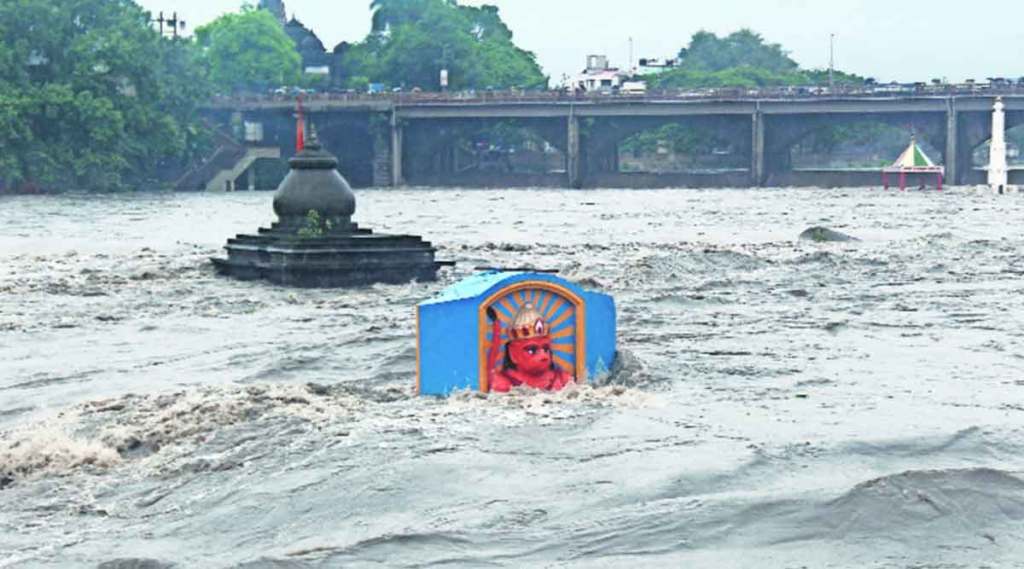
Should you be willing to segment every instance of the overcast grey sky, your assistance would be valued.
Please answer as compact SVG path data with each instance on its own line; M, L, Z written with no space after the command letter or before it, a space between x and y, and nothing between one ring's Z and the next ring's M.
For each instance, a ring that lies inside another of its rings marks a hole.
M563 73L574 74L583 66L587 53L607 53L617 65L626 66L629 54L629 37L634 37L636 57L672 57L696 30L705 29L722 34L747 26L763 34L768 40L782 44L804 68L828 67L829 33L836 33L836 67L881 80L913 81L944 77L952 81L993 76L1024 77L1024 0L810 0L492 0L465 4L497 4L521 47L534 51L545 70L556 83ZM341 41L359 41L369 29L369 0L285 0L288 12L314 30L329 48ZM136 0L154 12L177 10L191 29L241 5L241 0Z

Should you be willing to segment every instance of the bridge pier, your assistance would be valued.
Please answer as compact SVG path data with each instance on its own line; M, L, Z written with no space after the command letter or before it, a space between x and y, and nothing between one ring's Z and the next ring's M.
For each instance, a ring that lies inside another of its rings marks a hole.
M392 111L391 124L391 186L396 187L404 185L403 170L403 143L404 135L403 128L397 117L396 113Z
M391 134L390 125L386 128L376 128L372 134L373 142L373 163L372 186L377 187L383 187L392 186L392 175Z
M949 97L947 102L946 146L944 159L945 173L945 177L951 185L956 185L961 183L959 169L959 116L956 107L956 97Z
M751 185L754 187L761 187L765 181L765 122L763 114L758 105L757 109L752 115L752 124L751 169Z
M566 151L566 161L567 181L569 188L581 188L581 163L580 152L581 148L580 139L579 118L573 113L570 107L570 114L567 120L567 135L568 139Z

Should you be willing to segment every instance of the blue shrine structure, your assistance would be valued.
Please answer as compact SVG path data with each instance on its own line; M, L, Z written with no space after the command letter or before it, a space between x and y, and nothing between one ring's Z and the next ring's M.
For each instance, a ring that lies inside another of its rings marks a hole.
M417 389L419 394L445 396L457 390L490 391L495 359L487 356L506 350L511 340L524 337L543 338L550 347L551 370L582 384L599 374L609 371L614 363L617 347L616 310L613 298L605 294L588 290L552 274L510 271L489 271L472 276L448 288L435 298L417 306ZM531 319L531 328L522 325L524 315ZM494 337L499 337L500 346L492 347Z

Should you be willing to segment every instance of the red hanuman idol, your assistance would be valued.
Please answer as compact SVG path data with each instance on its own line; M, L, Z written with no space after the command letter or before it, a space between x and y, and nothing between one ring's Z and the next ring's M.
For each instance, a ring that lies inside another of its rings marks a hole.
M556 391L575 381L575 377L556 364L552 352L552 343L547 322L532 304L523 305L506 331L509 340L505 345L502 355L502 334L501 323L492 307L487 310L492 329L492 337L487 358L488 379L491 390L498 392L507 392L515 387L522 386L551 391Z
M607 294L589 290L550 273L493 270L480 272L450 286L435 298L418 304L416 315L417 347L417 391L422 395L448 396L457 391L472 390L481 392L508 391L516 387L547 390L560 390L571 383L583 384L608 372L614 364L617 347L615 300Z

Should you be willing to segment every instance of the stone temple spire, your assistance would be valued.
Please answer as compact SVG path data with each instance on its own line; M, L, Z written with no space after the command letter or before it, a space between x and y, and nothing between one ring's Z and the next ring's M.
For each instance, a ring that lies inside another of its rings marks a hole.
M356 196L338 170L338 160L320 145L315 129L311 128L304 148L289 160L290 169L273 200L273 208L279 220L269 228L262 228L255 234L241 234L227 241L227 258L213 258L212 262L221 274L244 280L263 279L281 285L312 288L356 287L379 283L402 284L412 281L434 281L440 267L452 263L435 261L435 248L419 236L374 234L370 229L360 227L351 220L356 208Z
M285 24L287 20L285 6L283 0L260 0L258 6L259 9L264 9L270 11L281 24Z
M1005 106L1001 97L997 97L993 110L992 134L990 150L990 160L988 170L988 184L994 190L1001 193L1007 189L1008 181L1007 155L1005 137Z

